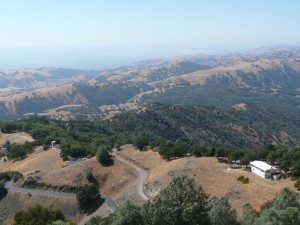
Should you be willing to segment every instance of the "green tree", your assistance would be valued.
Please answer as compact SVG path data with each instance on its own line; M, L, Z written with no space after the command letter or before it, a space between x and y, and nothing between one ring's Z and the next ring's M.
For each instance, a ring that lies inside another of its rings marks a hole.
M147 138L144 136L140 135L136 137L135 137L133 141L133 145L137 147L139 150L143 150L145 146L146 147L149 143L149 142Z
M50 224L58 220L62 221L67 222L61 210L53 210L37 205L38 206L30 207L29 209L17 212L14 217L14 225L43 225Z
M237 217L236 210L231 208L227 198L223 197L219 198L217 197L215 197L211 199L209 203L210 208L209 215L210 221L212 225L233 225L237 224Z
M159 152L160 156L164 159L169 160L173 157L174 157L172 147L173 149L173 144L171 142L167 142L162 144L161 145L159 148Z
M99 216L92 217L87 223L84 224L86 225L110 225L112 224L113 218L115 214L113 213L112 213L107 217L105 217L103 218Z
M99 188L99 184L96 178L94 177L92 168L90 168L86 171L85 176L86 174L86 179L90 182L88 183L92 183L98 186Z
M142 225L144 224L142 215L141 214L141 208L133 204L129 201L126 201L124 204L119 207L113 218L112 223L114 225Z
M200 157L206 154L207 150L207 148L203 146L200 146L195 145L191 146L189 151L190 151L192 155L196 157Z
M3 181L0 181L0 200L4 198L7 194L8 193L6 188L5 187L5 180L1 180Z
M108 146L104 145L97 147L97 151L96 155L97 159L101 165L108 166L113 164L114 162L110 153L110 148Z
M181 176L177 177L174 177L166 189L162 190L160 194L154 198L151 202L149 200L143 207L142 212L145 222L145 224L158 225L162 224L167 225L187 225L191 224L196 225L204 225L209 224L208 209L208 196L203 190L201 186L196 186L195 181L191 179L186 176Z
M6 151L10 151L11 147L11 145L10 141L6 141L4 145L2 146L4 147L8 150Z
M255 220L256 220L258 216L258 212L252 208L250 204L245 204L243 208L243 213L241 218L240 219L240 223L243 225L253 225L255 224Z
M235 162L236 164L236 161L240 159L242 156L242 152L239 150L231 150L229 153L229 159Z
M245 165L246 166L246 170L247 168L250 163L250 158L248 154L246 154L241 158L240 163L240 165Z
M275 225L296 225L300 224L300 205L298 201L299 195L289 189L285 188L279 194L273 201L264 206L260 212L255 215L250 209L246 214L245 212L241 220L241 225L258 225L262 224Z
M226 156L226 152L224 148L217 148L215 152L215 158L216 156L219 160L219 157L225 157Z
M83 211L87 211L94 210L100 205L101 201L101 195L97 186L98 185L93 184L89 184L84 186L76 193L76 198L80 207Z

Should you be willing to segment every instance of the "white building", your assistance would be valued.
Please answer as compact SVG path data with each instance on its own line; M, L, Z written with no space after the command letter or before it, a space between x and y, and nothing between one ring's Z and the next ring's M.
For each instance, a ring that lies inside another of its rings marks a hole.
M268 164L262 161L252 161L254 162L250 162L251 167L251 171L257 175L263 178L272 178L272 175L276 173L276 168L275 168Z

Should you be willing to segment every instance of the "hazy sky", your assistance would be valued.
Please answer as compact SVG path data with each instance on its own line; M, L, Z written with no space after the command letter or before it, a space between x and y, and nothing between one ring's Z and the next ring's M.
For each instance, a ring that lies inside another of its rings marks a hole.
M17 67L56 66L96 68L148 58L172 56L184 54L224 52L229 51L240 51L268 45L287 44L299 45L300 41L300 31L299 27L300 15L300 1L296 0L277 1L273 0L151 0L20 0L0 0L0 68Z

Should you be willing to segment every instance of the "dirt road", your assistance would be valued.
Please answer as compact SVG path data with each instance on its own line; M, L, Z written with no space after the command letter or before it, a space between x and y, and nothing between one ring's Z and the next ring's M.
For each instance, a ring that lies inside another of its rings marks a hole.
M142 168L136 164L128 160L117 154L117 150L115 149L114 149L112 154L115 158L124 163L135 169L139 174L139 179L136 187L138 195L144 200L148 200L148 197L144 194L143 190L143 186L148 176L148 171Z
M6 189L12 192L23 193L28 193L40 195L50 196L54 197L67 198L76 198L76 194L72 193L58 192L48 191L37 189L20 188L18 187L13 186L11 180L10 182L6 182L5 185ZM116 203L111 197L102 195L101 197L103 198L105 202L108 206L113 212L117 210L117 205Z

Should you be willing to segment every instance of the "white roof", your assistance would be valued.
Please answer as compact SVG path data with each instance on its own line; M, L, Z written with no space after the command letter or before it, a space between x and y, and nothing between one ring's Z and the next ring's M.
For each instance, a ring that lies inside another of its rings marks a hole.
M256 167L262 169L260 170L266 171L272 169L273 169L275 168L270 165L262 161L252 161L254 162L250 162L250 164Z

